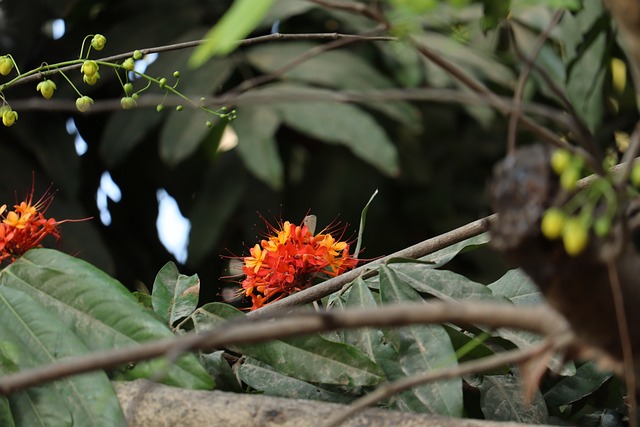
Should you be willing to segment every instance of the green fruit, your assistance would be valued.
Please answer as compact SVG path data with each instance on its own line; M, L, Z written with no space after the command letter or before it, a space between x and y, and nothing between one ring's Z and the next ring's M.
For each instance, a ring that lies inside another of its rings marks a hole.
M562 149L557 149L552 155L551 159L551 163L552 169L557 173L555 174L561 175L567 168L571 162L572 156L570 152L566 150Z
M565 223L566 215L560 209L556 208L549 208L543 215L541 225L541 230L544 236L552 240L559 238L562 234Z
M587 246L589 239L588 229L581 219L573 217L572 218L568 218L562 232L562 237L565 250L571 256L576 256L583 252Z

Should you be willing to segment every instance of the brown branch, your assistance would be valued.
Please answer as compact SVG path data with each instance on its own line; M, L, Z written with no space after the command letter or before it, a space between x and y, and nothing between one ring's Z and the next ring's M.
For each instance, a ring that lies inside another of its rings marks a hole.
M555 347L568 345L573 338L570 334L555 337L555 340L550 338L538 344L526 349L517 349L495 354L481 359L474 360L449 367L433 370L401 379L378 387L374 391L355 401L343 411L338 413L327 422L326 427L335 427L365 408L402 391L428 383L443 380L462 377L467 375L485 372L504 366L524 362L540 355Z
M538 37L532 51L527 59L519 77L517 86L513 97L514 107L510 113L509 117L507 147L507 153L511 154L515 151L517 126L520 115L520 106L525 85L530 75L534 63L549 35L551 31L560 21L564 13L564 10L558 10L553 16L547 26ZM512 36L513 45L516 46L515 39ZM513 35L510 31L510 35Z
M551 336L567 328L566 321L558 314L545 306L533 307L518 307L507 304L475 302L434 302L390 305L377 308L368 308L339 311L311 312L307 311L270 313L267 322L264 316L228 321L205 333L184 335L140 344L135 346L98 352L64 359L46 366L38 367L13 374L6 375L0 378L0 394L4 395L30 387L46 383L69 376L164 356L169 357L185 351L202 350L208 351L217 348L250 343L255 343L319 332L347 328L400 326L419 323L424 324L448 322L465 325L482 325L489 328L505 327L525 330L547 336Z

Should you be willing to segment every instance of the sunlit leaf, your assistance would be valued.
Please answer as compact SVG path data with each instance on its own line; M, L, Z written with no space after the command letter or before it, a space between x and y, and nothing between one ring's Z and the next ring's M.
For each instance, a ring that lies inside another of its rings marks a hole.
M420 258L420 260L433 262L433 268L441 267L447 263L457 255L462 252L465 252L486 244L490 241L490 236L488 232L486 232L448 246L442 249Z
M235 0L231 7L219 21L205 36L206 41L201 44L193 53L187 64L192 68L196 68L202 65L210 58L215 55L225 55L234 50L240 40L252 32L269 11L275 0L263 0L256 2L253 0Z
M131 346L141 342L174 336L170 329L137 302L135 297L120 283L105 273L82 260L48 249L33 249L3 270L0 279L0 287L13 288L27 294L48 310L58 319L74 331L75 335L91 350L100 351ZM164 383L189 388L213 388L213 381L193 355L185 354L168 367L164 361L158 360L140 363L118 372L125 378L147 378L151 376ZM158 372L164 372L163 376L158 377Z

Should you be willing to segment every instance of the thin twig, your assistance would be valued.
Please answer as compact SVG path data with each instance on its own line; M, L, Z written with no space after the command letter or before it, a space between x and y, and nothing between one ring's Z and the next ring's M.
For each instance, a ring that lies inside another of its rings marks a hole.
M428 383L443 380L462 377L466 375L484 372L508 365L527 361L548 351L555 346L553 340L550 338L538 344L526 349L517 349L495 354L491 356L463 363L453 366L430 371L408 377L380 386L376 390L353 402L346 409L330 419L324 427L335 427L347 419L365 408L402 391ZM567 337L558 337L565 342Z
M607 259L607 265L616 317L623 357L624 375L628 396L627 400L629 407L629 423L630 427L638 427L636 415L637 413L637 401L635 371L631 340L624 303L621 285L616 264L614 259Z
M520 105L522 100L522 96L524 92L524 88L536 59L545 43L551 31L560 21L564 13L564 10L558 10L553 16L551 20L539 36L520 74L515 92L513 96L514 106L510 113L508 128L507 149L507 154L514 153L516 145L516 137L518 122L520 115ZM509 33L512 37L512 42L514 46L516 45L515 38L511 32Z
M201 350L208 351L217 348L260 342L346 328L403 326L411 324L452 323L467 325L482 325L489 328L505 327L525 330L547 336L551 336L562 330L567 330L568 326L564 318L547 307L517 307L507 304L479 302L433 302L390 305L381 307L319 312L307 311L270 313L269 317L248 317L227 321L204 333L183 335L113 350L104 350L81 356L66 358L51 364L3 376L0 380L0 396L30 387L43 384L69 376L175 354L179 351Z
M346 39L354 41L397 41L397 37L385 36L373 36L333 33L284 34L278 33L275 33L246 39L237 42L239 47L245 47L267 42L278 41L322 40L331 40ZM197 40L167 45L140 49L137 50L143 55L186 49L196 47L205 42L206 39ZM42 79L42 77L54 75L58 73L80 68L82 64L75 64L67 66L43 71L39 73L25 77L13 83L12 86L38 81ZM96 61L109 62L114 62L132 57L135 51L131 51L115 55L96 59ZM3 90L8 89L4 86Z

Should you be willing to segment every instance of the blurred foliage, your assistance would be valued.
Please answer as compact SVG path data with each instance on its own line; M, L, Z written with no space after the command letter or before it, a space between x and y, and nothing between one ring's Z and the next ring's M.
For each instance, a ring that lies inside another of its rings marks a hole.
M190 49L161 53L146 73L166 77L177 69L181 72L180 91L195 99L225 94L244 84L248 89L237 97L238 118L230 123L217 120L212 128L205 127L206 116L198 110L156 112L154 106L128 111L101 109L82 115L73 109L74 92L58 78L54 103L40 99L33 85L14 86L3 94L21 115L16 125L0 129L0 154L6 161L0 172L0 198L10 200L28 192L33 171L37 192L52 183L59 191L49 213L56 218L95 218L91 221L63 225L61 249L81 259L68 258L55 251L36 250L4 271L0 293L4 305L39 307L30 330L46 326L67 332L63 356L167 335L190 315L196 329L243 313L219 302L228 260L220 255L242 254L257 241L264 226L259 216L300 222L309 211L318 216L320 229L335 219L356 225L362 208L376 188L380 193L369 209L364 244L366 259L385 255L490 213L484 188L494 162L505 154L508 120L486 106L447 102L371 99L355 103L336 102L336 95L399 89L413 95L426 88L469 91L453 76L418 54L406 37L447 59L499 95L512 96L524 64L513 49L529 54L557 8L566 8L561 22L549 34L523 91L523 101L540 103L562 116L572 104L577 119L601 148L614 147L614 133L629 133L637 118L633 87L625 81L624 57L609 19L599 1L515 1L426 2L429 10L415 10L420 2L400 1L385 3L400 41L357 42L318 54L281 74L279 70L305 53L328 46L319 40L277 41L240 48L229 55L210 59L197 69L187 68ZM381 382L457 361L455 351L476 336L467 331L438 325L409 327L396 331L365 331L276 342L234 349L242 356L238 383L224 353L204 354L200 363L190 356L167 372L166 381L186 387L213 387L205 367L222 387L237 391L244 386L271 394L346 402ZM199 39L219 20L232 2L208 0L154 1L40 0L37 8L28 2L3 2L0 36L0 51L12 53L22 71L75 57L86 34L104 33L108 41L102 56ZM570 420L619 404L621 384L583 364L559 377L549 377L528 411L515 399L508 415L498 405L521 383L516 371L500 372L462 388L462 380L427 385L399 395L384 405L402 409L494 418L546 423L548 414ZM392 263L381 268L379 276L355 283L347 295L331 300L336 306L367 306L434 297L496 299L515 304L537 301L539 296L518 272L510 272L490 251L482 249L457 256L458 251L437 254L434 265ZM361 15L297 0L278 0L252 34L328 32L357 33L373 30L378 24ZM168 191L191 222L188 259L180 268L166 262L173 258L159 240L156 225L159 188ZM93 295L67 311L73 299L61 291L75 292L96 284L136 321L150 325L141 332L116 330L118 312L88 313L102 297ZM5 331L0 339L15 344L5 346L0 361L4 372L48 362L49 355L26 357L17 336ZM102 225L95 197L104 171L109 173L122 192L120 201L109 200L110 224ZM105 73L97 84L82 90L96 100L119 100L123 93L115 76ZM531 335L499 332L475 356L532 342ZM64 324L89 316L89 327L106 331L106 341L91 341L81 328L71 330ZM61 396L43 400L44 414L87 385L69 383ZM218 149L225 126L234 130L241 143L231 150ZM112 375L126 379L149 376L147 363ZM539 123L571 141L577 136L542 117ZM50 30L54 19L64 19L66 32L54 41ZM78 156L73 142L81 135L88 151ZM534 134L518 132L518 143L535 141ZM136 295L147 311L125 289L152 289ZM104 405L113 405L113 394L101 390ZM199 304L186 290L200 288ZM96 374L95 383L107 387L106 376ZM1 399L0 416L7 416L8 402ZM248 84L270 75L274 77L254 87ZM287 353L285 367L273 354ZM5 312L4 324L20 322ZM79 134L67 131L71 119ZM616 64L617 80L612 82L612 64ZM60 343L41 341L47 349Z

